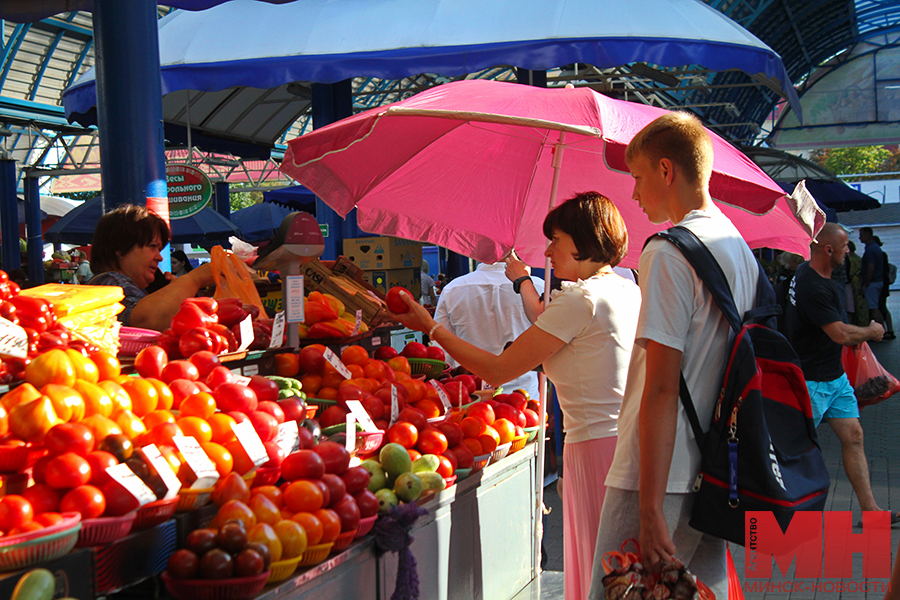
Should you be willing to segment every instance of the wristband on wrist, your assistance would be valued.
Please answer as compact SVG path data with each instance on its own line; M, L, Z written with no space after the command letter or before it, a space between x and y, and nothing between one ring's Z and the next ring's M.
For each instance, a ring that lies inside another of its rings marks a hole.
M435 323L435 325L430 329L428 333L428 337L431 338L433 337L434 333L437 329L437 328L442 326L441 323Z
M516 294L521 294L521 284L526 281L530 279L530 277L526 275L518 278L513 281L513 289Z

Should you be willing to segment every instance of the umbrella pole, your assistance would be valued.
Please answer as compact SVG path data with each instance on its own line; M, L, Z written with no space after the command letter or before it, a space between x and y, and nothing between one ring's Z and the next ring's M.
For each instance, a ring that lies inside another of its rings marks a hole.
M533 559L533 578L540 580L541 566L541 543L543 535L543 497L546 433L547 399L547 377L542 371L539 375L539 441L537 455L537 471L536 475L537 491L535 507L535 539ZM566 132L561 132L559 138L553 149L552 167L554 170L552 182L548 212L555 207L565 140ZM550 297L551 262L549 257L545 257L545 282L543 298L544 307L548 306ZM548 240L545 247L550 245Z

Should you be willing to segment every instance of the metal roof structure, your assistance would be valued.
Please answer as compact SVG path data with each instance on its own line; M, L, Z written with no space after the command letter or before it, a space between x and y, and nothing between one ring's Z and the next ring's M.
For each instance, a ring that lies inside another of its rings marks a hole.
M49 177L63 170L89 172L99 164L96 130L69 124L62 109L62 92L94 63L91 13L78 11L48 17L31 23L0 22L0 151L5 151L22 167L41 167ZM736 71L712 72L700 65L673 68L637 63L601 70L585 64L564 65L547 73L548 85L588 85L613 96L666 107L683 107L696 113L725 138L740 143L759 145L774 130L773 112L783 101L774 83ZM900 30L900 0L706 0L707 4L736 21L779 53L802 99L822 78L821 73L835 69L842 57ZM390 102L449 79L425 74L398 80L356 78L353 82L354 110L362 110ZM283 99L298 118L276 139L275 159L280 143L310 130L308 85L299 82L285 88ZM512 67L500 66L467 76L513 80L517 75ZM205 154L213 163L236 157ZM158 10L161 18L175 9L161 5ZM255 177L244 171L243 177L257 184ZM172 140L175 146L184 147L184 139ZM237 165L229 167L233 172L243 172Z

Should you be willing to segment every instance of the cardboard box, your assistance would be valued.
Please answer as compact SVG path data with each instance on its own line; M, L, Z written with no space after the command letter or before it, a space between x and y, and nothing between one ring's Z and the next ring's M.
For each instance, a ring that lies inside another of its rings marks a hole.
M358 310L362 310L362 320L370 327L377 323L381 320L385 306L384 301L371 293L363 286L352 279L335 273L318 260L313 260L301 266L301 273L304 277L304 286L306 290L332 294L344 303L346 310L354 313Z
M344 256L339 256L338 259L329 265L333 273L338 274L351 279L383 300L385 296L384 292L374 287L366 277L366 272L359 267Z
M343 240L343 254L361 269L366 270L383 270L409 268L420 269L422 260L422 243L393 237L370 237L366 238L352 238Z
M417 301L420 297L421 293L421 270L419 266L415 268L380 270L369 270L365 271L365 279L380 292L384 294L391 288L397 286L406 287Z

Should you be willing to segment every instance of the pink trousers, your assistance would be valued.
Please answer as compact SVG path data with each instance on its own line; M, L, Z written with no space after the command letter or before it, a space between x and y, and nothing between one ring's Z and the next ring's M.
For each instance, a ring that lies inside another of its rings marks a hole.
M565 444L563 460L564 467L562 492L564 548L564 580L565 600L585 600L589 593L601 509L606 491L605 480L615 452L616 436L582 442Z

